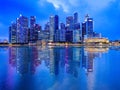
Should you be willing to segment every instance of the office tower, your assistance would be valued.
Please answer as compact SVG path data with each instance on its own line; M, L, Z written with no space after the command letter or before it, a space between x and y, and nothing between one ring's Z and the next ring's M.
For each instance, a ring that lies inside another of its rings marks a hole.
M28 28L28 42L30 42L30 28Z
M35 27L36 21L36 17L35 16L31 16L30 19L30 35L29 42L32 42L30 43L34 42L35 37L34 34Z
M60 42L65 42L66 41L65 34L66 33L65 28L65 24L64 23L60 23Z
M36 23L36 17L35 16L31 16L30 19L30 28L34 28L34 26Z
M76 11L74 14L74 24L77 23L78 23L78 13Z
M81 41L82 36L80 28L80 23L78 21L78 13L76 13L78 12L74 13L74 24L73 37L73 43L80 43Z
M86 22L83 22L82 25L82 43L83 43L86 33Z
M50 16L50 27L49 25L50 29L50 37L49 42L53 42L54 40L54 31L55 27L54 16Z
M45 25L44 30L49 32L50 24L48 21Z
M73 39L73 36L74 24L73 16L68 16L66 19L66 29L65 27L66 33L65 34L66 42L71 43L72 43Z
M54 25L55 29L54 30L54 42L59 42L60 40L59 41L60 36L59 25L59 19L58 15L55 15L54 20L55 24L54 22L55 27Z
M87 37L89 38L93 38L93 18L88 18L86 23L86 27Z
M17 32L17 28L16 23L12 23L12 24L9 28L9 42L13 44L16 43L17 43L17 38L16 34Z
M73 31L66 30L65 36L67 44L68 43L72 43L73 41Z
M20 15L19 19L18 17L17 20L17 43L24 44L24 43L28 43L28 18L24 16Z
M72 31L74 28L74 23L73 16L68 16L66 19L66 24L67 30Z
M50 23L48 21L45 25L44 30L45 37L44 35L46 41L48 41L50 38Z
M59 16L57 15L56 14L54 18L55 26L55 31L58 30L59 30Z
M39 37L38 32L39 32L43 29L42 28L39 24L35 24L34 31L33 39L35 43L37 41Z
M80 27L80 23L75 23L77 24L74 24L73 37L73 43L80 43L81 41L81 34Z
M93 30L93 18L89 18L88 14L85 16L85 20L82 24L82 39L83 37L82 41L83 40L86 38L93 38L94 31Z

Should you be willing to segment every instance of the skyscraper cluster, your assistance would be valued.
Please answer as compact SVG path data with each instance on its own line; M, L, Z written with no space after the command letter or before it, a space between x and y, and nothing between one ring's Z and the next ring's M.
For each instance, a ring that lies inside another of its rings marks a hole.
M31 43L35 43L39 40L44 40L48 42L55 43L66 43L64 42L71 43L81 43L83 42L85 38L93 38L98 37L101 35L96 33L95 33L93 29L93 18L89 18L88 14L87 16L86 14L85 19L83 23L81 24L79 21L78 13L76 11L73 16L70 16L66 17L66 24L62 23L59 23L59 17L58 15L52 16L50 16L49 20L45 25L44 29L42 30L41 26L38 24L36 24L36 18L35 16L31 16L30 19L30 26L29 23L29 19L27 17L20 15L19 19L18 17L15 23L12 23L10 27L9 28L9 39L10 43L15 44L13 43L18 44Z
M29 25L29 19L27 17L20 15L20 17L16 19L16 22L12 22L11 26L9 28L9 42L13 44L24 44L33 43L37 41L38 39L39 34L38 36L39 32L40 30L41 32L41 26L38 24L36 24L36 17L35 16L31 16L30 19L30 28Z

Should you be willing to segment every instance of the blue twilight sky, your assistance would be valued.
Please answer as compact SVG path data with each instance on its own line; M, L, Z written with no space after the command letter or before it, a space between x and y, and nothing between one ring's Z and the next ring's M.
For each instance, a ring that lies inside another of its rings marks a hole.
M43 26L49 19L49 16L52 15L58 14L61 22L65 22L65 17L69 15L73 15L73 13L77 11L79 14L79 20L81 23L84 19L84 17L87 13L91 17L93 17L94 21L94 31L99 32L97 33L102 33L102 36L107 37L112 40L119 39L120 39L120 28L119 24L120 12L120 0L0 0L0 39L7 38L8 38L8 28L11 23L11 21L15 21L17 17L21 14L25 16L29 17L32 15L36 16L37 18L37 23L38 23Z

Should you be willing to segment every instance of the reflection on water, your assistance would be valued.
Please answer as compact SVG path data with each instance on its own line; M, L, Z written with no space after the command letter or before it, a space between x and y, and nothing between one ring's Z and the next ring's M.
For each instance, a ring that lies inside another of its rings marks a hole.
M50 70L48 71L52 74L58 75L59 73L59 67L61 67L65 69L66 73L72 74L73 76L78 77L78 72L77 68L81 68L80 67L81 64L84 69L85 67L85 71L89 72L93 72L93 61L95 57L99 57L101 53L108 51L108 48L92 48L74 47L12 47L10 48L9 49L9 62L11 65L11 66L16 68L17 72L21 74L28 73L34 74L36 70L36 69L41 63L45 63L45 66Z
M65 89L72 90L113 90L114 87L116 85L118 87L115 83L115 85L114 84L116 81L110 79L109 74L110 75L114 72L114 68L111 64L112 63L109 57L112 57L114 51L110 51L109 48L105 47L95 48L85 47L87 48L81 47L63 47L65 46L57 47L29 47L26 46L22 47L18 47L0 48L0 54L1 54L4 60L4 61L0 61L0 62L4 62L4 66L2 66L0 66L0 70L4 71L3 73L5 74L0 74L0 80L1 78L0 86L0 90L67 90ZM9 58L4 58L6 54L4 54L4 52L8 53L8 57ZM119 57L118 52L115 51L115 52L117 56L115 57ZM7 59L8 59L9 64L7 65L5 61L5 59L7 62ZM7 68L5 72L3 68L5 66ZM115 72L117 72L119 76L120 75L119 70ZM103 82L105 83L103 85L102 81ZM105 74L105 76L102 75ZM113 71L109 71L112 70L113 70Z

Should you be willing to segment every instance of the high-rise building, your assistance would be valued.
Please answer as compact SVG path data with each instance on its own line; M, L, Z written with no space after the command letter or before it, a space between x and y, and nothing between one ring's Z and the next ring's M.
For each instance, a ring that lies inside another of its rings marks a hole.
M89 18L88 14L85 16L85 20L82 24L82 40L83 42L85 38L93 38L94 37L93 24L93 18Z
M49 32L50 30L49 31L50 27L50 23L48 21L45 25L44 30Z
M46 23L44 28L45 36L44 36L47 41L49 41L50 37L50 23L48 22Z
M73 37L73 43L81 43L82 34L80 28L80 23L78 21L78 13L76 13L78 12L74 13L74 24Z
M74 28L74 23L73 16L70 16L66 18L66 24L67 30L72 31Z
M35 16L31 16L30 19L30 33L29 42L34 42L34 38L35 38L34 34L35 30L36 18Z
M82 36L80 28L80 23L76 23L74 24L73 37L73 43L80 43L81 41Z
M49 28L50 32L49 30L50 33L50 37L49 41L52 42L58 42L59 40L59 19L58 15L54 15L56 16L51 16L50 19L50 23Z
M86 22L83 22L82 25L82 43L84 41L84 37L86 34Z
M28 43L28 18L24 16L20 15L19 19L18 17L17 20L17 43L24 44L24 43Z
M12 23L12 24L9 28L9 42L13 44L13 43L17 43L17 38L16 34L17 32L17 28L16 23Z
M86 30L87 36L88 38L92 38L93 36L93 18L88 18L86 24Z
M34 26L36 23L36 17L35 16L31 16L30 19L30 28L34 28Z
M65 42L66 41L65 34L66 33L65 28L65 24L64 23L60 23L60 42Z
M55 15L54 20L55 24L54 28L55 26L54 33L54 42L59 42L60 41L60 37L59 24L59 19L58 15Z
M78 23L78 13L76 11L74 14L74 24L77 23Z
M33 37L32 35L33 39L33 42L36 42L37 41L39 37L37 36L39 36L38 33L38 32L42 30L40 25L39 24L35 24L34 28Z
M55 25L54 16L50 16L50 27L49 25L50 29L50 37L49 42L53 42L54 40L54 35Z
M55 31L58 30L59 30L59 16L57 15L56 14L54 18L55 26Z
M73 42L73 31L71 31L67 30L65 34L66 42L71 43Z

